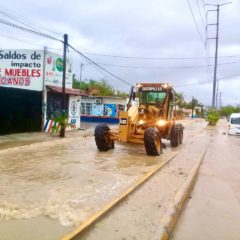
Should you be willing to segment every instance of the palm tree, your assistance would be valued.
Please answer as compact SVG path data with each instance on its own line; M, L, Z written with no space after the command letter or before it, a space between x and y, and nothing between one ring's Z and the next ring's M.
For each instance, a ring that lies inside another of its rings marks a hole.
M186 106L186 102L184 98L184 93L182 92L176 92L175 95L175 99L177 103L177 105L181 108L185 107Z

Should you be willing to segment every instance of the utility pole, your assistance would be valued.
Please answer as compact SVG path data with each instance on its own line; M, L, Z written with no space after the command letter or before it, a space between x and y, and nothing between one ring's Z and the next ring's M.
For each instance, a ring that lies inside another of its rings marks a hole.
M216 7L216 10L208 10L211 11L217 11L217 23L215 24L207 24L207 26L210 25L216 25L216 37L214 38L207 38L207 40L210 39L215 39L216 42L215 47L215 59L214 70L213 87L212 104L212 108L215 108L217 104L216 99L216 91L217 73L218 56L218 52L219 34L219 14L220 6L222 6L232 3L230 2L222 4L220 4L214 5L216 4L206 4L204 5L212 6Z
M66 76L66 69L67 55L66 57L67 52L68 40L68 35L66 34L64 34L64 38L63 59L63 72L62 89L62 110L63 120L64 118L60 131L60 137L65 137L65 125L66 107L66 94L65 90Z
M194 97L192 97L192 118L193 120L194 112Z
M218 109L218 105L219 107L218 102L219 88L219 80L216 80L216 102L215 106L216 104L216 109Z
M64 42L63 57L63 74L62 89L63 102L62 109L63 107L63 111L65 114L66 106L66 95L65 91L66 75L66 60L67 62L66 55L67 51L68 39L68 35L66 34L64 34Z
M45 74L46 68L46 60L47 48L48 47L44 46L44 50L43 65L43 85L42 102L42 131L44 131L44 127L46 120L46 108L47 106L46 107L47 101L47 93L45 83L45 76L46 72Z
M216 88L216 84L217 70L218 54L218 48L219 32L219 5L217 5L217 21L216 28L217 26L216 33L216 40L215 57L214 72L213 89L212 104L212 108L216 107L215 106L215 100L216 92L215 94Z
M81 84L82 79L82 75L83 65L85 64L81 63L80 68L80 74L79 78L80 80L79 79L80 83ZM81 86L82 85L80 85L80 86Z
M221 109L221 97L222 93L220 91L219 102L219 109Z

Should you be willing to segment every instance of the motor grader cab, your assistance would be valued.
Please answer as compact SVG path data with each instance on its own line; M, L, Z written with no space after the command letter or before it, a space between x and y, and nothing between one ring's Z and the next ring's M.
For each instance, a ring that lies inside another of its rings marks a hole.
M147 154L150 155L156 156L162 153L162 149L163 145L161 139L165 139L170 140L171 147L176 147L182 143L183 135L183 125L175 123L173 114L174 100L174 90L170 84L160 83L141 83L137 85L137 95L139 102L137 107L134 103L135 98L135 94L132 89L127 106L127 111L119 111L119 124L118 131L111 131L107 124L101 124L95 127L95 139L97 147L100 151L106 151L114 147L114 141L144 144Z

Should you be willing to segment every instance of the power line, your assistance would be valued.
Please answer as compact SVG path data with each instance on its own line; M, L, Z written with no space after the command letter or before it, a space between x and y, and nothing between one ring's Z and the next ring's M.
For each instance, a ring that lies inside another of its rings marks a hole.
M126 84L130 86L133 86L130 84L125 80L119 77L111 72L104 68L94 61L86 56L81 52L71 45L69 43L68 46L80 55L86 60L89 62L90 62L97 67L103 71L107 73L117 79Z
M104 73L106 72L104 72L100 69L95 66L94 64L90 63L85 59L84 58L82 59L86 62L82 65L89 65L97 71L103 75L103 77L107 79L109 77Z
M2 9L1 11L0 9L0 14L1 14L9 18L22 24L35 30L38 30L40 28L45 30L43 31L47 31L59 36L63 36L63 34L52 30L50 30L45 26L41 24L34 24L32 20L28 19L30 21L26 21L26 17L24 15L24 22L20 17L16 17L16 13L12 14L12 11L6 10L7 9Z
M5 38L12 39L17 41L26 43L32 45L40 47L43 47L43 45L34 43L29 41L28 41L18 38L3 34L0 33L0 36ZM54 50L58 52L63 50L58 48L47 47L48 50Z
M83 52L83 54L88 55L98 56L103 57L117 58L128 59L135 59L152 60L193 60L197 59L202 60L200 59L204 59L207 57L151 57L133 56L129 56L115 55L105 54L97 53L87 52ZM219 56L219 58L231 58L240 57L240 55L231 55L227 56ZM211 58L215 58L213 57L208 57Z
M0 14L1 14L9 18L10 18L10 19L22 24L22 25L26 25L25 26L30 28L34 30L37 30L30 25L22 21L17 19L17 18L10 15L10 14L3 12L5 11L0 10Z
M57 41L62 42L63 42L63 41L56 38L50 35L36 31L20 26L15 24L8 21L6 21L2 19L0 19L0 23L1 23L14 28L27 32L43 37Z
M23 42L28 44L37 46L42 47L42 45L27 41L23 40L21 40L21 39L6 35L2 34L0 34L0 36L10 39L17 40L15 41Z
M200 7L199 2L200 1L196 0L197 5L200 16L203 27L205 30L205 25L202 15Z
M232 75L219 78L218 80L222 80L236 77L240 76L240 73L236 74L234 74Z
M191 5L189 1L190 0L187 0L190 11L195 24L198 34L203 44L204 47L205 45L205 44L201 34L198 26L193 12Z
M207 65L184 66L177 66L173 67L169 66L152 66L148 67L144 66L139 66L121 65L117 65L105 63L101 63L97 62L98 65L113 67L123 68L142 69L186 69L201 68L205 68L206 66ZM240 61L235 61L237 62L231 62L219 63L218 66L224 65L239 64L240 62ZM213 67L215 65L208 65L209 67Z
M210 84L212 83L208 81L204 81L204 82L195 83L191 84L187 84L176 86L177 87L184 87L193 86L197 86L206 84ZM221 81L227 79L236 77L240 76L240 73L239 73L237 74L236 74L228 76L223 77L218 79L218 81Z

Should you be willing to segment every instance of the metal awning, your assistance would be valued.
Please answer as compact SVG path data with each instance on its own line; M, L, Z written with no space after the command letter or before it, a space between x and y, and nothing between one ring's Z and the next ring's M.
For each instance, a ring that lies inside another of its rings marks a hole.
M86 92L79 89L77 89L65 88L65 93L71 95L84 96L88 96L88 94ZM49 89L51 91L59 93L62 93L62 87L53 86L49 85L46 85L47 89Z

